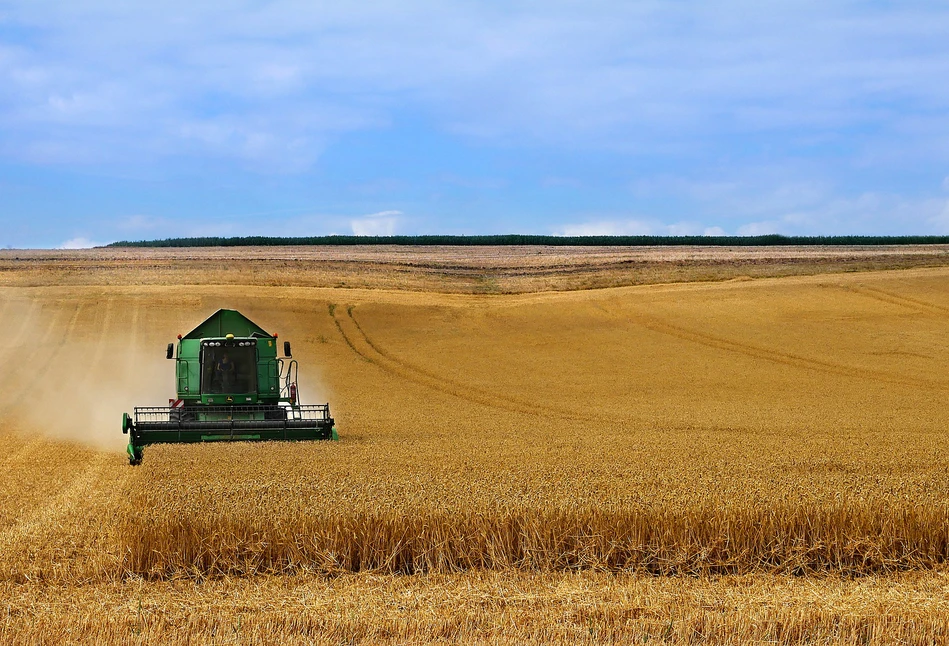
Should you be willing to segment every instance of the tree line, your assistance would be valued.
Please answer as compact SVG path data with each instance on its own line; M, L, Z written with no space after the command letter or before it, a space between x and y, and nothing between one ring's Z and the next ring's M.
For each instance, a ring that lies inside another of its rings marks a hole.
M898 236L787 236L776 234L753 236L648 236L644 235L626 236L593 235L589 236L567 236L505 234L501 235L399 235L377 236L338 235L291 237L257 236L233 237L189 237L134 241L122 241L111 243L107 247L221 247L238 246L391 245L414 246L677 246L749 246L824 245L896 245L919 244L949 244L949 236L910 235Z

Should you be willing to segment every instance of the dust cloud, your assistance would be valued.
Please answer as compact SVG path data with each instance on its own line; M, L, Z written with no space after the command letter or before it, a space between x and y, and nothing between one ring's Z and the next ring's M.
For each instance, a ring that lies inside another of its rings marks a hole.
M76 442L96 450L124 452L129 437L121 433L122 413L132 413L135 406L168 406L168 400L176 396L175 362L164 359L166 338L153 339L145 326L134 324L123 329L110 324L108 316L84 304L74 307L28 299L0 303L0 321L12 331L6 339L0 339L0 358L4 359L5 369L0 374L0 426L22 435L42 436L54 441ZM321 404L333 400L319 368L319 364L303 344L298 377L298 400L305 404Z
M298 376L298 402L302 404L324 404L332 400L330 390L323 379L320 371L313 361L307 361L305 366L301 360Z
M129 438L121 432L122 412L131 413L135 406L159 406L168 404L168 399L175 397L174 365L160 353L142 351L132 346L115 345L107 348L102 348L86 342L73 343L67 342L59 351L42 377L31 385L29 399L13 405L9 413L21 426L28 426L31 432L40 432L51 439L77 442L99 450L124 451Z

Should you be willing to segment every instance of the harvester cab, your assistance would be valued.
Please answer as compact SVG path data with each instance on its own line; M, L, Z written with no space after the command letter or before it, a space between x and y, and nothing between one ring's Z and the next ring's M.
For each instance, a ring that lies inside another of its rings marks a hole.
M339 439L327 404L305 406L298 401L298 363L292 358L289 341L283 343L284 357L278 357L277 334L271 335L238 311L221 309L186 335L178 335L177 354L174 343L167 344L166 357L176 361L177 398L169 400L168 407L135 407L132 414L124 413L122 432L129 435L128 453L130 465L141 463L143 447L150 444L231 441L289 441Z

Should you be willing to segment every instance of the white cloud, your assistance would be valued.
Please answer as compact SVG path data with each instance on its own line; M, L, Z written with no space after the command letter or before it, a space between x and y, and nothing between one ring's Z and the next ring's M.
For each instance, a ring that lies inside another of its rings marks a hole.
M946 200L940 212L930 217L928 221L933 228L935 233L943 235L949 234L949 201Z
M633 219L610 219L608 220L597 220L563 225L554 231L554 235L571 236L590 236L653 235L676 236L709 235L706 228L699 224L691 222L682 222L667 224L655 220Z
M351 220L350 224L353 234L359 236L384 236L395 235L397 229L401 220L402 212L395 210L389 210L372 214Z
M56 248L66 250L93 248L91 247L101 246L101 243L94 242L88 238L84 237L78 237L65 241Z
M740 226L737 231L737 235L742 236L756 236L779 233L780 223L772 221L764 221L760 222L753 222Z
M128 231L151 231L162 228L173 228L175 224L165 218L142 214L135 214L123 218L118 221L117 225L120 229Z
M936 196L905 194L892 190L851 191L824 178L808 177L817 174L795 163L783 162L770 167L739 168L698 179L664 176L637 180L628 187L637 199L648 201L676 201L677 209L692 212L696 221L713 223L714 234L763 235L776 233L786 235L896 235L949 233L949 215L944 214L946 199L941 193Z
M705 228L698 224L689 222L681 222L668 225L665 228L666 232L665 235L682 236L686 236L701 235Z
M603 236L626 235L652 235L653 227L650 223L640 220L608 220L564 225L556 231L554 235L571 236Z
M724 229L720 227L715 226L713 227L708 227L704 229L702 235L707 236L723 236L727 235Z
M802 129L813 135L835 137L842 128L874 124L889 134L917 112L898 107L922 105L935 115L949 104L949 87L931 80L949 74L943 36L949 28L949 11L945 7L897 4L860 8L838 3L757 3L750 0L713 0L701 3L546 3L541 11L532 3L505 4L503 10L486 3L378 2L352 7L279 0L226 12L198 2L132 6L94 0L63 6L34 1L9 9L8 24L41 27L42 39L6 49L0 77L16 90L5 94L2 127L28 140L40 136L51 122L70 124L92 142L102 124L117 130L130 155L162 149L161 135L189 130L219 155L223 136L194 125L228 114L224 150L243 159L264 155L264 166L294 141L319 147L327 138L389 122L393 114L411 112L431 115L437 127L505 141L545 141L575 146L643 151L679 146L694 153L716 136ZM164 143L165 154L178 154L185 143ZM353 121L341 120L338 115L358 115Z
M737 228L737 235L761 235L777 233L787 235L920 235L949 233L949 202L943 198L908 198L897 194L867 192L852 196L828 196L825 200L806 207L785 210L773 205L759 214L766 216L761 219L747 221Z

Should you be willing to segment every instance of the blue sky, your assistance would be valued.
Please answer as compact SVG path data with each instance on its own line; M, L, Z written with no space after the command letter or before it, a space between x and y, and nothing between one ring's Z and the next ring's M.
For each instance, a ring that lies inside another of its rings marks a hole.
M730 0L615 2L164 2L0 2L0 247L52 247L192 235L274 235L463 233L610 234L949 234L949 5L941 2L759 2Z

